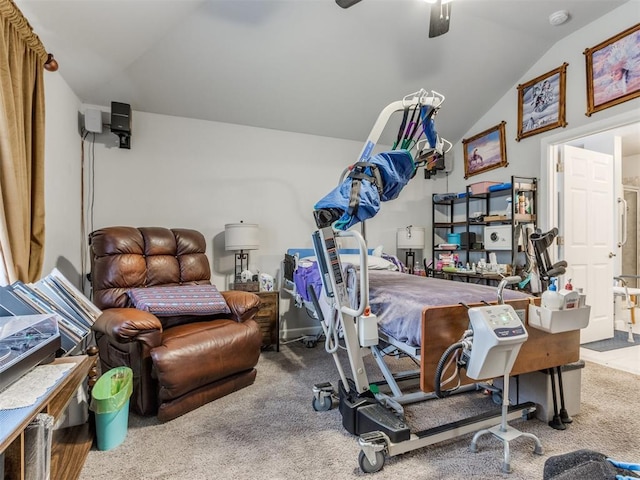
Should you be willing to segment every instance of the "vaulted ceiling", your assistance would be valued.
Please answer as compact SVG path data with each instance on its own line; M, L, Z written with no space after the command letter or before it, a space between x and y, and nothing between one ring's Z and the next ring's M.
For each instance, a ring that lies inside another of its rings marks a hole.
M522 75L556 42L624 3L628 0L453 0L449 33L436 38L428 38L430 5L422 0L364 0L348 9L342 9L332 0L15 0L60 67L59 72L83 103L108 106L112 100L131 104L133 110L364 141L383 106L421 88L445 94L446 114L438 115L438 132L455 143L491 106L519 81ZM559 10L569 10L571 19L561 26L551 26L548 15Z

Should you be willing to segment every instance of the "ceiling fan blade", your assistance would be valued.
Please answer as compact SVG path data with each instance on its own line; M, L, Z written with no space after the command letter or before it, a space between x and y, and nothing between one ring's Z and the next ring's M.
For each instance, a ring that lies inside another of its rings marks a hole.
M362 0L335 0L336 2L340 7L345 9L350 7L360 2Z
M443 5L441 0L439 0L431 6L430 15L429 38L433 38L441 35L449 31L451 8L451 1Z

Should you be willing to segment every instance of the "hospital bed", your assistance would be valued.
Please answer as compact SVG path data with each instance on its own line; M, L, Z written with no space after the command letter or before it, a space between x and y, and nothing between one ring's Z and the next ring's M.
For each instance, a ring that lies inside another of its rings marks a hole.
M392 255L377 257L369 255L369 264L374 266L368 270L369 290L369 303L373 314L377 315L381 350L395 348L402 354L414 358L419 366L420 389L427 394L435 391L434 381L437 365L446 349L460 338L468 326L469 321L466 308L460 304L477 305L484 302L497 303L496 289L489 286L407 274L392 268L394 262L389 259L385 265L385 257L393 259ZM523 345L512 371L514 375L541 370L579 361L579 330L553 334L532 328L528 328L530 336L527 342ZM317 268L313 250L305 248L292 248L287 251L285 258L283 289L296 298L299 306L316 315L314 306L307 291L309 284L320 298L324 297L319 276L308 273ZM526 318L529 304L540 305L540 299L523 292L505 289L504 300L509 303ZM357 256L350 250L341 250L341 257L348 284L354 285L358 274ZM352 305L358 294L352 289L349 293ZM462 384L474 383L462 373ZM394 395L399 401L405 400L398 389Z

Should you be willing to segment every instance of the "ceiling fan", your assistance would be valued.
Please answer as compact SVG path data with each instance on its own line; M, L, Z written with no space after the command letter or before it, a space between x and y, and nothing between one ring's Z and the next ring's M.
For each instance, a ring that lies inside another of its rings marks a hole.
M426 2L431 4L429 30L429 38L433 38L448 32L449 28L451 9L451 0L425 0ZM340 7L346 9L360 2L362 0L335 0Z

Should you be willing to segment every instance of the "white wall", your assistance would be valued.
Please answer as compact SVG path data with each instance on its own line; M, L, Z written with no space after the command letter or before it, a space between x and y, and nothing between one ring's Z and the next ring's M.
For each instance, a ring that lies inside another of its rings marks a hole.
M80 286L81 258L81 246L82 238L80 226L81 168L81 141L78 128L78 113L81 104L59 73L45 72L45 213L45 256L43 266L43 275L49 274L53 267L57 267L74 285Z
M623 158L622 169L622 178L628 180L624 183L634 180L636 181L630 184L638 185L638 179L640 179L640 154L636 155L631 155Z
M363 144L350 141L133 111L131 150L116 148L99 143L104 135L97 139L95 147L95 193L94 228L112 225L157 226L195 228L205 235L213 264L213 281L223 287L233 269L233 253L224 251L224 224L242 221L260 224L261 244L259 251L250 252L250 267L275 275L287 248L311 246L310 236L314 228L313 205L336 186L343 169L355 161ZM411 184L406 188L401 202L394 202L367 225L367 236L371 245L384 244L387 249L395 250L395 228L406 224L421 222L428 204L425 200L425 179Z

